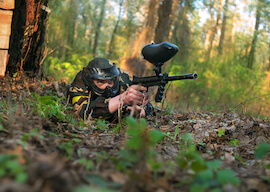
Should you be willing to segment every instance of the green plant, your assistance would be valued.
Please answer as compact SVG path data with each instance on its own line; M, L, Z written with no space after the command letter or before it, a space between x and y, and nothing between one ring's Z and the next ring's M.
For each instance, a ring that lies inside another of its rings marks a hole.
M12 154L0 154L0 177L14 177L17 182L22 183L26 182L26 181L28 177L27 173L25 171L25 166L20 164L16 155Z
M113 132L115 133L119 133L121 129L121 124L119 122L116 126L116 127L113 128Z
M62 121L73 121L72 116L64 113L67 109L70 109L70 107L65 107L62 103L61 105L60 101L66 98L59 98L56 96L41 96L35 93L31 93L32 100L36 101L35 106L34 104L35 108L34 112L38 113L41 117L51 117L54 115Z
M135 163L144 164L141 166L146 166L147 161L148 162L152 168L156 168L157 166L158 165L154 164L152 159L155 153L155 152L150 149L152 147L158 142L163 140L165 135L164 133L155 129L151 130L147 130L147 124L146 119L142 118L138 120L127 116L126 121L128 127L126 131L129 137L126 143L126 148L121 149L119 153L120 159L118 165L118 169L123 170L124 170L129 167L132 167Z
M255 154L254 155L256 159L261 159L267 156L268 154L269 156L270 148L270 144L264 143L260 144L255 150ZM270 163L266 161L267 163L262 162L262 164L266 169L270 169ZM268 176L269 177L264 177L265 180L270 181L270 177Z
M109 127L104 119L100 119L96 122L96 126L91 127L94 129L103 130L109 130Z
M0 111L3 112L7 112L8 107L6 101L7 100L4 100L0 102Z
M178 132L180 124L178 124L175 129L174 138L175 141L178 133Z
M59 148L65 151L67 155L68 158L71 159L72 159L72 155L74 150L74 144L78 143L82 140L74 138L69 141L67 142L62 142L59 146Z
M44 138L45 137L41 134L40 134L38 129L36 128L32 129L29 133L24 133L21 138L22 139L17 141L19 142L16 142L25 148L27 147L27 142L28 142L30 138L34 138L43 140Z
M62 79L64 79L68 81L68 82L72 82L72 81L76 75L83 67L87 66L88 62L93 58L89 55L73 54L66 59L65 60L57 58L58 57L49 57L45 60L44 65L44 69L45 73L55 77L57 80Z
M238 139L231 139L230 144L232 146L237 146L238 144Z
M255 153L255 155L254 153L256 159L259 159L265 157L270 151L270 145L266 143L263 143L261 144L256 148Z
M22 141L28 142L26 141L28 141L30 137L35 137L40 139L44 139L44 136L40 134L38 129L36 128L32 129L29 133L24 133L22 137Z
M218 137L221 137L225 135L225 130L223 129L219 129L218 132Z
M150 170L152 170L154 174L154 177L156 180L157 176L158 171L161 171L163 167L163 163L161 162L155 161L154 158L150 158L148 161L149 167L150 165Z
M200 57L194 57L181 62L175 60L170 63L168 70L169 75L174 75L179 74L179 71L197 72L200 81L181 81L173 82L169 92L174 93L170 95L177 95L177 101L173 96L167 98L173 101L174 105L183 109L194 110L195 106L198 109L205 109L209 111L219 111L228 108L232 109L236 111L241 111L242 106L247 109L247 112L253 112L262 115L267 115L267 110L265 110L269 105L270 96L264 96L262 101L259 100L260 96L264 95L268 95L267 90L261 87L264 87L266 82L265 75L262 75L262 68L258 65L254 66L252 70L250 70L246 67L244 59L239 59L239 55L233 53L226 56L226 60L224 57L217 57L213 56L209 60L205 60ZM250 75L252 75L252 80L250 79ZM255 103L257 107L253 107ZM258 99L251 99L256 98Z
M85 159L87 158L82 158L77 161L82 165L85 166L86 170L90 170L94 168L93 162L90 160Z
M207 167L206 169L199 172L195 178L191 186L191 192L198 192L209 191L209 189L213 189L210 191L221 191L221 187L224 185L228 184L239 185L240 181L236 174L233 170L229 169L220 169L220 166L222 162L218 160L214 160L206 162Z
M142 118L137 121L136 119L128 117L127 119L127 123L128 127L127 132L130 137L127 142L126 144L128 148L136 150L145 149L147 150L148 148L147 147L153 146L159 141L163 140L164 138L164 133L155 129L149 131L146 129L147 123L145 119L143 118Z
M246 165L246 163L241 156L237 155L234 155L234 156L242 165Z
M180 150L179 154L176 158L176 161L179 166L183 169L187 168L191 168L194 172L198 172L205 169L206 167L205 161L204 160L201 156L199 152L198 150L197 152L196 145L192 143L195 141L193 139L189 133L187 133L181 137L182 144L181 142L180 146Z
M220 160L205 161L202 157L199 151L197 151L196 146L193 139L189 133L184 134L181 139L182 142L180 146L180 150L179 154L176 159L176 162L182 169L186 170L190 169L194 172L190 175L191 178L187 182L191 185L190 192L199 192L208 191L211 189L217 191L224 185L229 183L235 185L239 185L240 181L236 176L236 174L233 170L229 169L221 169L220 167L222 163Z

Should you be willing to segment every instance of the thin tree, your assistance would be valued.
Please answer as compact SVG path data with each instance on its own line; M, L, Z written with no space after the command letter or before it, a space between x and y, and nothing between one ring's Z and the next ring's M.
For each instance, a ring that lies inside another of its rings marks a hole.
M209 45L207 53L207 60L209 60L211 56L211 54L213 47L213 42L214 42L218 27L219 27L221 18L221 12L223 8L223 5L222 0L219 0L219 4L217 12L217 16L214 26L212 27L212 31L211 33Z
M66 21L66 25L70 28L67 31L68 35L67 36L67 44L70 48L74 46L75 30L76 22L78 14L78 4L77 0L70 0L70 2L67 15L68 19Z
M101 9L99 17L97 24L96 31L95 29L95 34L93 50L92 52L94 57L95 57L97 48L98 46L99 37L101 29L102 24L105 14L105 7L107 0L103 0L101 5Z
M108 57L111 57L113 53L114 50L115 52L115 36L117 32L121 18L122 10L123 0L120 0L119 7L119 11L117 20L112 33L109 45Z
M259 27L261 15L262 0L258 0L257 2L256 11L256 20L254 29L253 38L252 40L251 47L248 58L248 68L251 69L252 69L254 60L254 58L256 47L259 31Z
M132 57L137 57L140 55L140 51L143 46L147 43L149 43L154 40L154 32L156 25L157 8L158 8L160 0L150 0L148 6L147 11L147 15L145 21L145 25L135 43L134 44L132 51ZM150 67L151 67L151 65L147 65Z
M218 53L220 55L222 55L223 51L223 46L226 29L227 17L228 12L228 8L229 0L225 0L225 2L223 14L222 25L220 39L219 38Z
M270 72L270 16L268 19L268 36L269 34L268 41L268 66L267 71Z
M161 2L158 11L158 22L155 31L155 35L154 42L156 43L160 43L164 41L168 41L169 33L171 29L172 19L172 10L173 0L167 0Z
M214 16L215 11L216 7L217 4L216 4L215 0L211 0L213 1L204 1L204 3L208 10L210 15L210 19L208 21L208 25L206 26L208 29L205 37L204 48L206 50L208 50L210 43L211 36L213 31L212 28L213 28Z
M172 35L172 40L175 44L179 45L179 54L178 52L179 61L181 62L187 59L189 54L189 50L188 48L190 45L190 33L191 35L189 20L188 16L189 14L193 9L193 4L192 6L193 1L183 0L179 0L177 5L178 9L176 10L178 10L174 24L174 29Z

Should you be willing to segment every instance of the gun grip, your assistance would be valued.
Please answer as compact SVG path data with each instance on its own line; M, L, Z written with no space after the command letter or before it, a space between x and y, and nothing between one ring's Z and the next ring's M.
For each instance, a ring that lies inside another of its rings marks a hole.
M164 85L160 85L158 88L158 90L155 97L155 101L160 103L162 101L165 88L165 86Z

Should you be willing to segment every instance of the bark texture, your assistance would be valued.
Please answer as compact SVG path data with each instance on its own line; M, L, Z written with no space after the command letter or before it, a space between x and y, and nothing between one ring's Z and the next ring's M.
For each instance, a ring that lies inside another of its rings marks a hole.
M27 75L31 76L31 77L39 75L39 71L42 59L43 59L43 49L42 45L44 41L46 26L46 21L47 15L46 8L49 0L15 0L15 5L14 16L12 21L12 25L10 43L10 47L9 51L10 57L7 67L7 72L10 76L19 71L25 71Z
M259 32L258 28L259 29L260 20L261 16L261 4L262 0L258 0L256 15L256 21L254 29L253 39L252 40L251 47L248 58L248 68L251 69L253 68L254 57L256 49L256 46Z
M95 37L93 49L93 56L95 57L98 46L99 37L102 24L105 14L105 7L107 0L103 0L102 2L100 16L99 14L99 19L97 25L97 27L95 33Z
M155 30L155 35L154 42L156 43L160 43L166 41L168 41L169 33L171 31L172 15L172 10L173 0L165 0L167 1L162 1L159 7L158 14L158 22L157 26Z

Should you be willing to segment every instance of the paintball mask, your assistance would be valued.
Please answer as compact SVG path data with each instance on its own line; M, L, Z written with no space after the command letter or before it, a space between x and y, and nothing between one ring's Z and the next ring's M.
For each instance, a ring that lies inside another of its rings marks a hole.
M115 63L112 63L108 60L104 58L96 58L89 62L88 66L83 69L83 80L86 85L98 96L102 96L106 98L112 97L116 95L119 90L119 81L118 79L119 71ZM108 86L104 89L99 89L101 88L97 87L93 80L96 80L94 79L105 80L113 80L113 85L112 87Z

